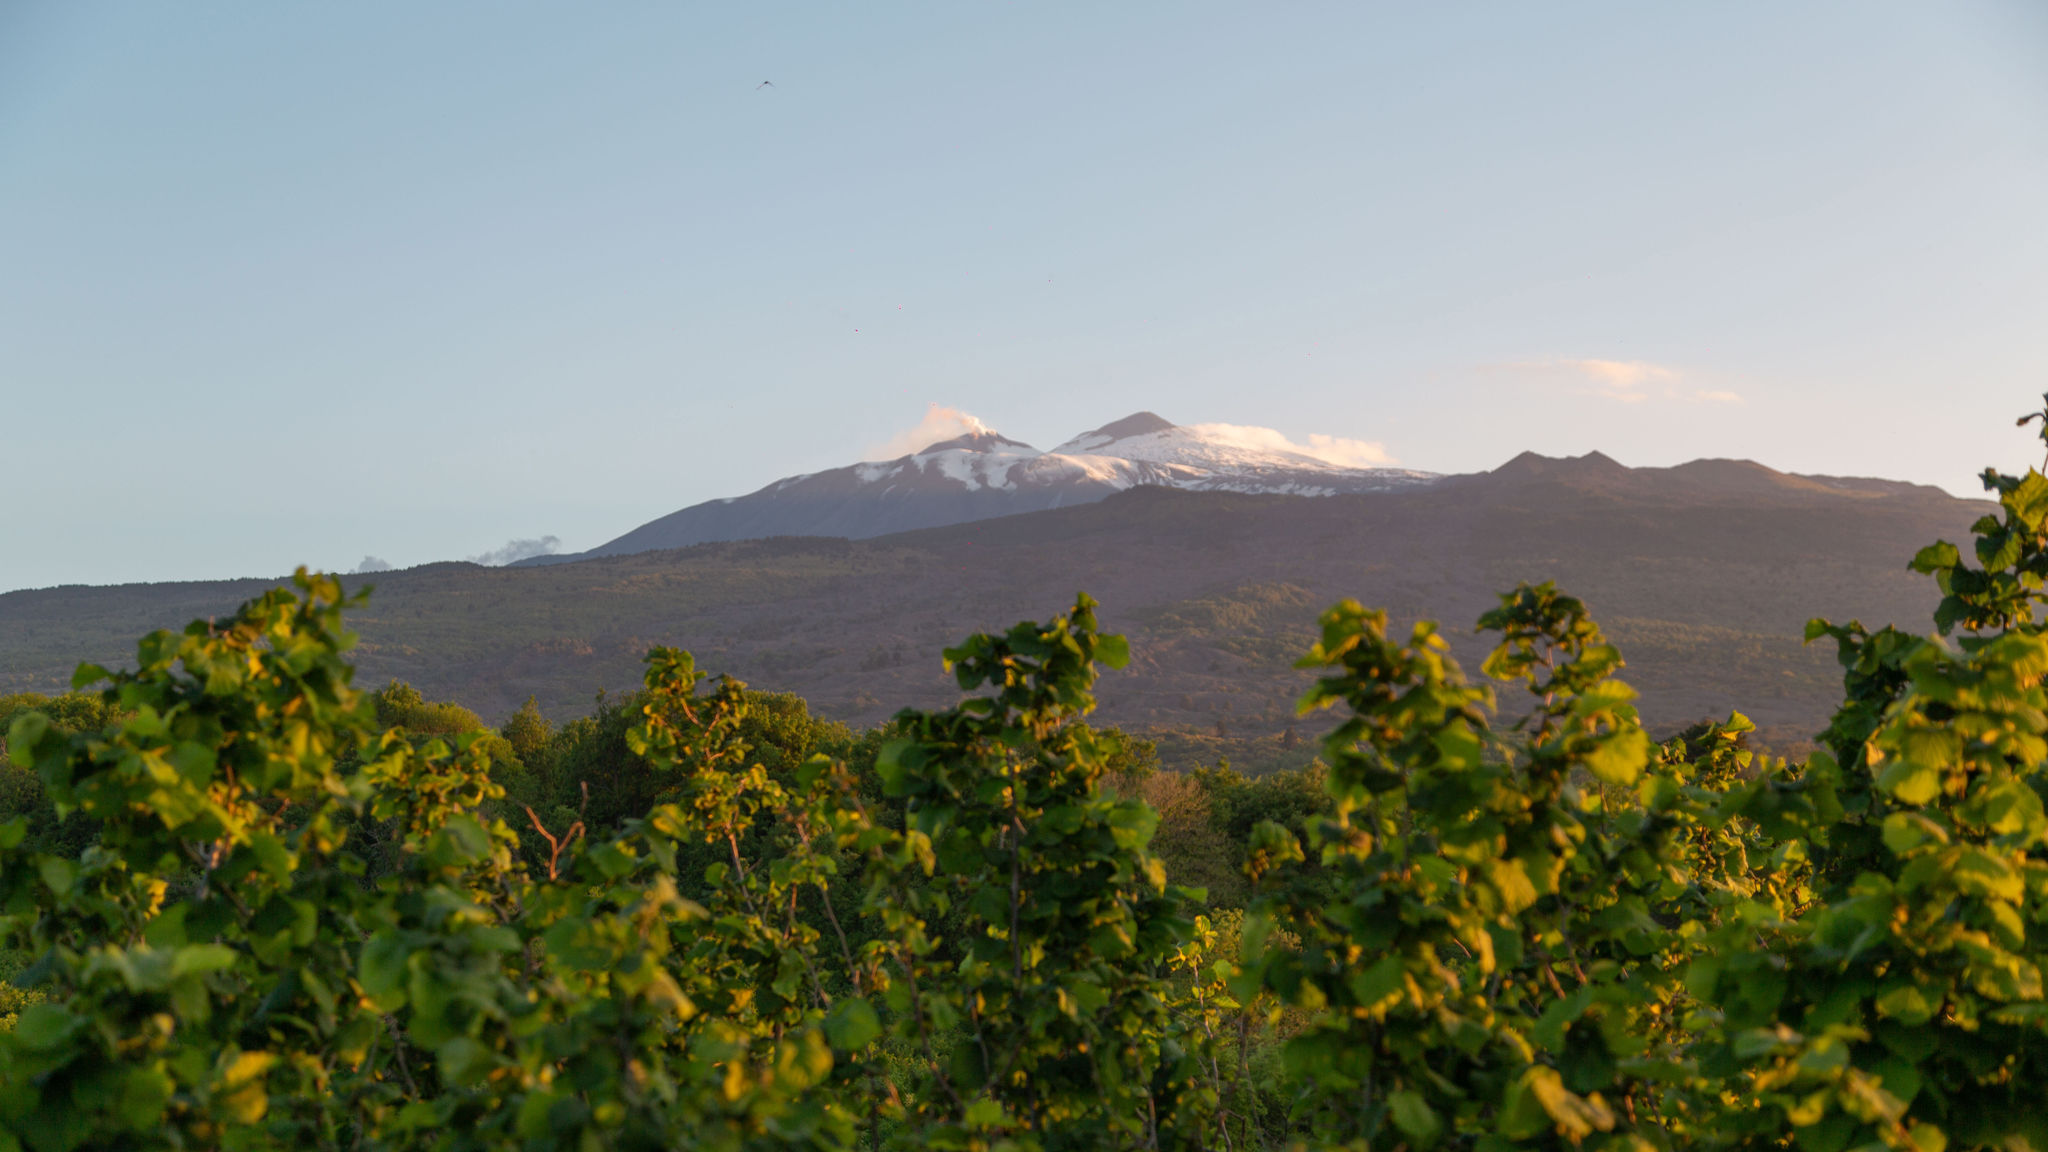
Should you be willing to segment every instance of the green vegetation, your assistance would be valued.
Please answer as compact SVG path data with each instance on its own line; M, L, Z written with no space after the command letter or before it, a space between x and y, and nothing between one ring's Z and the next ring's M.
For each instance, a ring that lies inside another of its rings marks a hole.
M132 672L81 667L70 696L0 701L10 718L0 843L0 1152L88 1149L1474 1149L2048 1149L2048 811L2048 477L1985 477L2001 508L1977 523L1973 553L1939 542L1913 560L1941 589L1934 637L1814 621L1845 669L1843 704L1802 763L1757 754L1741 714L1652 741L1614 645L1580 602L1549 583L1517 586L1477 622L1493 648L1472 680L1434 623L1406 629L1350 600L1324 612L1299 666L1315 677L1299 709L1329 720L1305 767L1163 772L1158 744L1088 723L1098 673L1132 658L1083 595L1065 615L967 639L944 654L961 698L861 732L814 716L802 700L707 676L686 651L649 651L642 689L558 728L530 701L498 729L398 682L356 690L339 583L306 573L222 619L144 637ZM1154 622L1163 629L1259 626L1300 590L1253 585Z

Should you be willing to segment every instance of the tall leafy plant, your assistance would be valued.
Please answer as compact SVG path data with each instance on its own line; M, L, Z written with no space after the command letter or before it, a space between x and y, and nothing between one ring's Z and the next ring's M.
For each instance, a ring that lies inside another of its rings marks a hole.
M918 1142L928 1147L1148 1148L1198 1146L1213 1098L1188 1047L1203 1038L1177 1029L1168 1011L1173 962L1192 933L1191 901L1200 894L1173 887L1146 846L1157 819L1146 805L1105 793L1106 748L1080 720L1092 709L1097 663L1120 668L1128 658L1123 638L1099 633L1091 599L1084 596L1062 617L971 638L945 655L964 691L988 690L944 711L900 713L878 763L889 796L905 804L904 848L879 880L872 906L887 926L901 978L890 987L902 1037L929 1061L930 1089L911 1111Z

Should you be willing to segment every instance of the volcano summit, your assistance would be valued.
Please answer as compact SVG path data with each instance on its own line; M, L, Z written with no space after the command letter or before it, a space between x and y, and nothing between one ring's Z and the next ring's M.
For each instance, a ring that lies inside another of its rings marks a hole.
M888 461L863 463L779 480L749 495L702 502L657 519L582 554L538 557L522 563L546 563L685 547L701 543L783 536L868 537L1094 502L1122 490L1147 485L1196 490L1317 496L1411 488L1436 482L1435 474L1397 468L1350 466L1296 449L1275 435L1272 443L1222 425L1177 426L1150 412L1139 412L1042 451L984 428Z

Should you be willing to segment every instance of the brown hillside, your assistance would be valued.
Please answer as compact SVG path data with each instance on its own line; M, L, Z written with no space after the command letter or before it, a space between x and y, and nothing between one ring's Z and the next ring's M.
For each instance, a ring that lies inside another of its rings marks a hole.
M1083 588L1104 603L1106 623L1131 634L1134 664L1102 684L1103 720L1136 728L1192 726L1239 736L1282 734L1305 677L1289 666L1309 642L1317 610L1344 595L1387 608L1401 621L1433 616L1459 631L1460 656L1475 666L1482 647L1464 632L1499 590L1547 578L1587 600L1624 651L1648 720L1663 727L1738 707L1786 736L1823 724L1840 683L1831 652L1802 648L1799 629L1813 615L1923 628L1936 597L1930 582L1905 570L1914 549L1939 537L1959 540L1986 505L1903 483L1785 475L1746 461L1699 461L1669 469L1629 469L1597 454L1565 461L1525 455L1494 471L1417 491L1311 498L1137 489L1088 505L859 541L785 537L526 569L443 564L377 575L371 604L356 615L362 682L399 678L497 718L532 694L557 718L587 711L595 692L636 687L640 654L652 643L691 647L705 667L807 697L824 714L871 723L898 707L950 698L938 651L967 632L1053 612ZM238 581L41 590L0 595L0 691L61 689L77 660L120 661L146 630L227 612L268 582Z

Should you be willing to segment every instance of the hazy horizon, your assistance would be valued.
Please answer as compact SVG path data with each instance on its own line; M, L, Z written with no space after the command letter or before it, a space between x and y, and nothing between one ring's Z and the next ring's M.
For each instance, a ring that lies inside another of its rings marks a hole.
M1732 456L1790 472L1891 477L1978 496L1977 471L2040 463L2033 432L2011 426L2048 385L2048 11L2029 3L1742 5L1682 10L1581 3L1531 8L906 5L850 10L781 5L722 11L485 5L236 8L130 3L0 8L0 376L27 495L5 514L0 588L201 579L480 557L528 540L580 551L681 507L846 463L910 437L938 404L1040 448L1142 409L1176 422L1248 426L1429 472L1479 472L1526 450L1650 465Z

